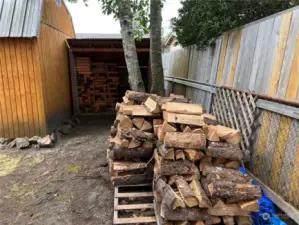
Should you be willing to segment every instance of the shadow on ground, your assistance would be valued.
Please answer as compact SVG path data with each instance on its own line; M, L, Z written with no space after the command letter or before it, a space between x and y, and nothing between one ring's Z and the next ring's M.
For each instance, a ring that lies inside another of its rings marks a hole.
M88 116L81 117L81 124L72 130L70 135L62 137L61 141L53 148L49 149L4 150L0 151L0 224L3 225L26 225L30 224L39 225L91 225L95 224L100 225L112 225L113 201L113 188L109 180L108 173L108 168L106 160L107 139L109 134L109 129L112 123L112 116L105 116Z

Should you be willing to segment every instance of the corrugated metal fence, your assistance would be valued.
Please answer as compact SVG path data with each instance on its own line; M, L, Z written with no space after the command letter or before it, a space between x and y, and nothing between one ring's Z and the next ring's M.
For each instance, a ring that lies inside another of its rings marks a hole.
M195 46L172 52L163 55L163 61L167 92L181 93L189 97L195 102L202 103L209 111L211 107L211 98L218 85L254 92L260 94L266 94L270 96L284 98L291 101L299 101L299 6L225 33L217 39L214 45L202 51L198 51ZM299 209L299 119L283 112L284 105L274 106L276 112L271 111L273 105L269 105L260 110L260 115L255 118L260 120L260 126L254 128L253 140L251 144L251 161L249 166L255 175L288 202ZM195 84L189 80L196 80Z

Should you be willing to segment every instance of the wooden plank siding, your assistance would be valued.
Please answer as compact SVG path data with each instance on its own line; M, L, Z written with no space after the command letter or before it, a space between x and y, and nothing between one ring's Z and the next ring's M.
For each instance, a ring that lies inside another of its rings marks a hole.
M36 83L40 76L40 72L33 69L35 63L34 59L38 58L38 54L32 53L32 49L37 49L36 40L28 39L19 39L0 39L0 65L1 69L0 78L1 82L0 83L0 96L2 120L0 125L3 129L1 135L3 137L10 137L12 138L17 137L39 135L44 134L45 129L44 116L43 112L37 110L38 107L42 108L43 106L42 100L43 98L41 94L37 95L37 89L41 89L41 86L37 85Z
M195 46L189 47L189 53L186 57L190 59L189 63L188 78L209 83L208 77L215 77L211 83L250 91L275 97L280 97L292 101L299 101L299 6L294 8L254 22L236 29L224 33L216 39L216 44L201 51L197 50ZM299 129L298 120L269 111L263 110L260 117L256 119L262 122L255 131L256 135L251 144L252 157L250 167L256 176L287 201L299 209L299 142L298 135ZM187 87L187 96L196 102L207 105L209 96L206 92ZM172 52L163 55L169 59L165 67L179 63L171 56ZM173 72L169 70L168 76L172 76Z

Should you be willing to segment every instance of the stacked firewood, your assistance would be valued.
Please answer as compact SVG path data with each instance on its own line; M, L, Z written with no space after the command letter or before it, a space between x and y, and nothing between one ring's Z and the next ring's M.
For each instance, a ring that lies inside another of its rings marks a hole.
M261 192L260 187L251 184L251 179L248 175L244 175L238 169L243 161L247 160L248 156L247 152L242 151L239 146L241 140L241 136L239 131L219 125L214 116L205 113L201 105L197 104L168 102L162 105L163 121L154 125L154 129L158 137L157 147L154 153L155 162L154 173L154 192L157 205L157 210L161 217L161 224L165 225L210 224L219 224L223 223L229 225L237 223L242 225L251 224L249 215L251 211L259 211L259 206L257 201L261 196Z
M127 91L122 103L118 103L116 106L117 115L114 124L111 128L111 134L109 139L110 143L107 156L109 164L110 174L112 183L116 186L123 185L132 185L137 184L152 183L154 165L152 159L154 150L156 146L157 137L154 132L154 124L161 124L162 116L161 106L164 102L171 101L188 102L189 100L181 96L173 95L169 97L160 97L156 95L131 91Z

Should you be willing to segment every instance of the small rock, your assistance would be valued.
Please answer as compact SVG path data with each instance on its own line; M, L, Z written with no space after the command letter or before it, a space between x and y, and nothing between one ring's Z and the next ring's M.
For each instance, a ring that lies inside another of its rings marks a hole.
M37 142L40 148L41 147L52 147L53 145L53 143L50 135L48 135L44 137L39 139Z
M17 138L15 139L17 148L20 149L24 149L29 147L30 146L29 139L30 138L27 137L23 138Z
M37 144L37 141L42 137L37 136L33 136L33 137L29 139L30 144Z
M78 117L74 116L72 117L72 121L73 121L77 124L79 125L80 123L80 119Z
M69 124L73 127L75 127L77 124L70 119L71 120L66 121L66 124Z
M7 149L11 149L15 147L16 145L16 140L12 140L6 147Z
M0 145L6 145L10 143L13 139L9 138L0 138Z
M50 137L53 143L56 143L58 139L57 134L54 132L53 132Z
M59 132L65 135L68 135L72 127L70 124L66 124L68 125L62 125L62 126L59 130Z

